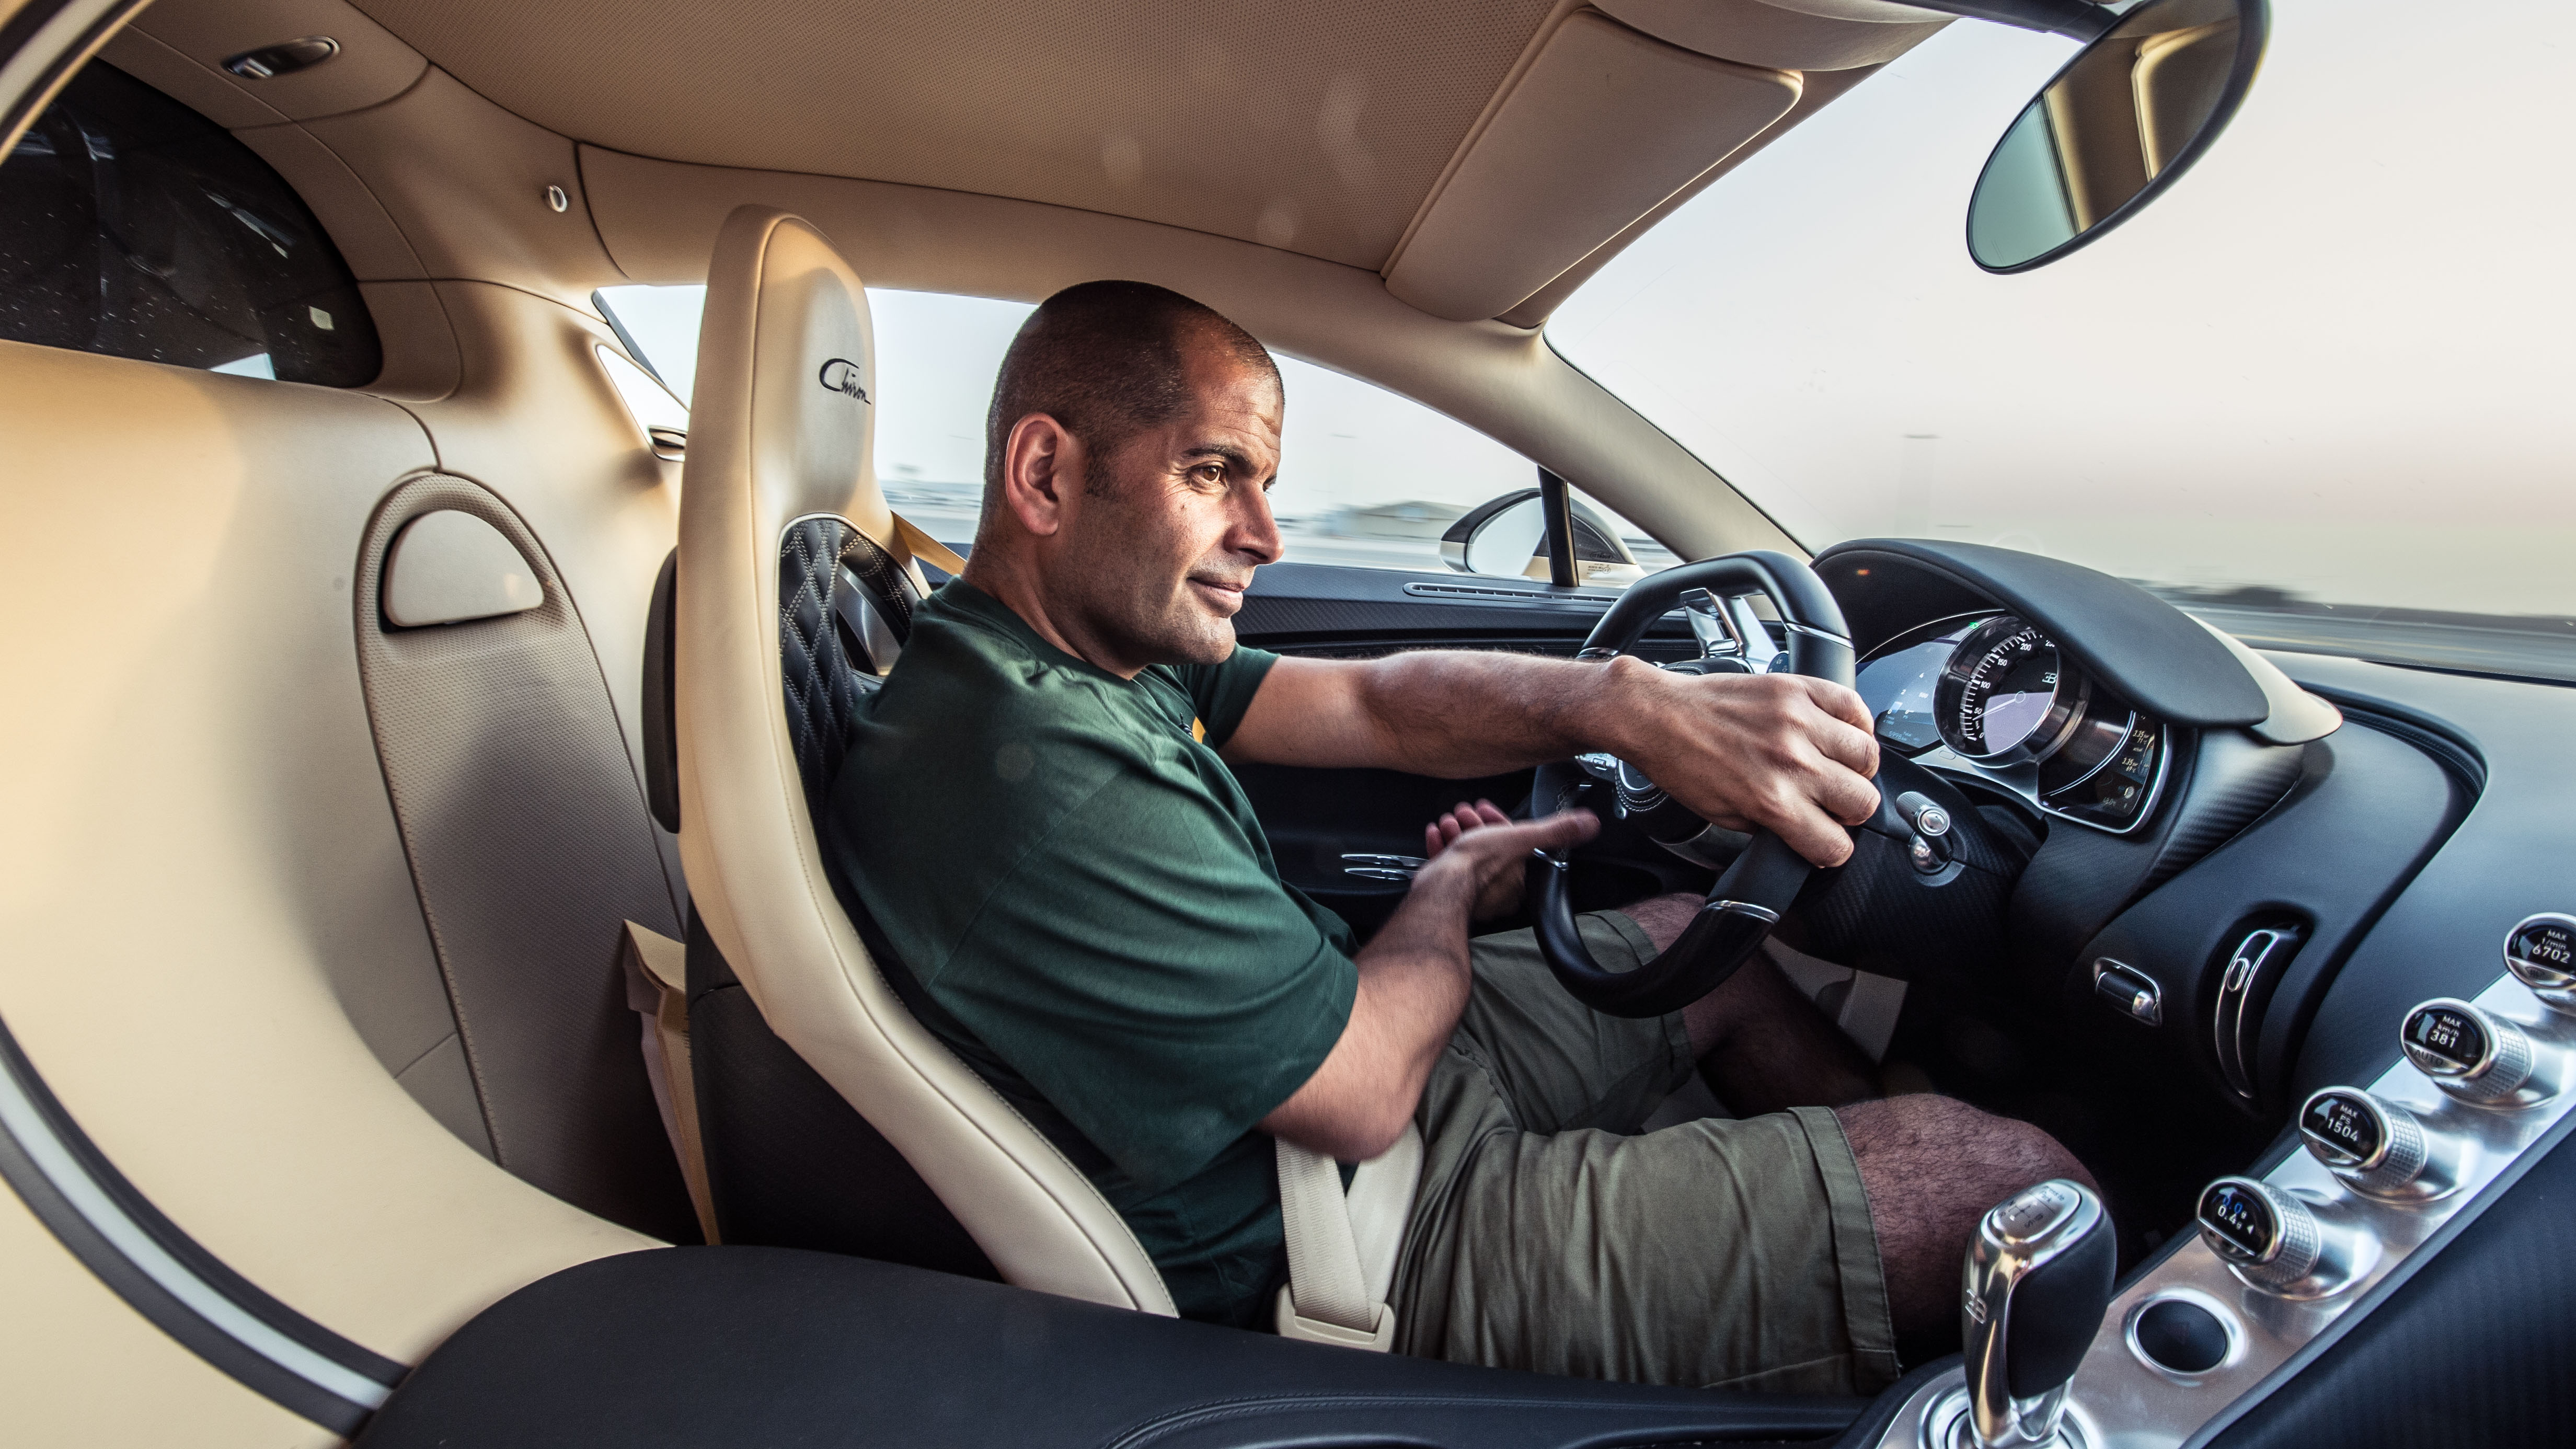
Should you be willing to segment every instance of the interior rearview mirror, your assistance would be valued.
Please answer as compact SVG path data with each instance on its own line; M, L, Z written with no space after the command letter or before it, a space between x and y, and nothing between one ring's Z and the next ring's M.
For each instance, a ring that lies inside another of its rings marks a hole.
M1967 238L1972 259L1989 272L2013 273L2055 261L2129 218L2173 183L2213 143L2249 91L2269 32L2266 0L2147 0L2122 14L2054 77L2007 131L1986 163L1968 207Z

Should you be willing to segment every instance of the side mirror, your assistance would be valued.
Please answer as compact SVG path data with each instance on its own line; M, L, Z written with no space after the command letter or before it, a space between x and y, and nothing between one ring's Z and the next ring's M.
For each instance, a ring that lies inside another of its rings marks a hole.
M1448 566L1457 572L1545 580L1551 576L1544 544L1545 514L1540 489L1528 488L1500 495L1472 508L1441 536L1441 556ZM1643 569L1619 538L1617 528L1580 500L1570 500L1578 583L1624 584L1642 576Z
M2119 17L2052 79L1999 141L1979 178L1966 215L1970 256L1988 272L2014 273L2055 261L2129 218L2174 182L2214 142L2249 91L2269 33L2266 0L2147 0Z

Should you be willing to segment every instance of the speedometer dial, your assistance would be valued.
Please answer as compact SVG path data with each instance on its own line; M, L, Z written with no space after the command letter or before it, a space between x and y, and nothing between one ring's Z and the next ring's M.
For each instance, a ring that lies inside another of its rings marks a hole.
M1957 644L1933 691L1935 721L1944 742L1957 754L1982 763L2003 764L2043 760L2063 744L2081 714L2087 691L2081 675L2063 668L2056 645L2036 628L2017 616L2006 614L1987 619Z

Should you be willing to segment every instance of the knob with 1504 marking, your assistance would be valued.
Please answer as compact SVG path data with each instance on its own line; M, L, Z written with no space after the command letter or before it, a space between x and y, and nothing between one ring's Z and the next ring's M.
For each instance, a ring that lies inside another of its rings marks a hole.
M2321 1298L2348 1285L2366 1264L2356 1262L2359 1237L2309 1203L2284 1190L2246 1177L2222 1177L2209 1184L2201 1194L2196 1215L2204 1240L2233 1273L2251 1285L2291 1298Z
M2306 1150L2339 1179L2360 1193L2389 1201L2421 1201L2440 1196L2456 1184L2456 1151L2448 1141L2435 1137L2408 1110L2360 1089L2331 1086L2312 1095L2299 1112L2298 1125Z
M2463 1000L2439 997L2413 1008L2402 1022L2400 1046L2409 1060L2449 1096L2472 1105L2506 1108L2529 1105L2548 1096L2552 1086L2540 1073L2533 1043L2521 1027Z

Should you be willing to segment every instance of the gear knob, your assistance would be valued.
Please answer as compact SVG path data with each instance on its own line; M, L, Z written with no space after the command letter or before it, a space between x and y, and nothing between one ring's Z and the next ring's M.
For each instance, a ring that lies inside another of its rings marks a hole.
M2056 1444L2068 1385L2094 1337L2112 1293L2117 1260L2111 1221L2095 1192L2071 1180L2055 1179L2033 1186L1994 1207L1979 1220L1967 1254L1962 1311L1969 1403L1966 1439L1978 1449L2013 1449Z

